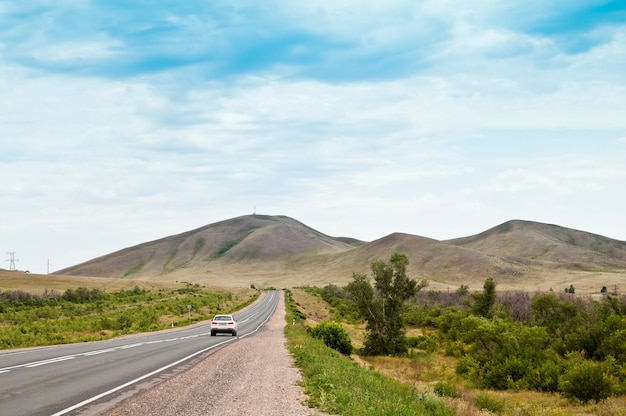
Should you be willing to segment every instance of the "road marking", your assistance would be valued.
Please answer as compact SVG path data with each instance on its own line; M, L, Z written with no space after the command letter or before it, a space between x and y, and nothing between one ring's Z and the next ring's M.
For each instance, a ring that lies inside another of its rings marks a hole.
M90 356L97 355L105 353L112 352L117 350L117 348L109 348L107 349L97 350L81 354L81 355L86 356Z
M232 338L196 352L186 357L137 378L100 394L53 414L50 416L61 416L80 408L86 405L116 392L134 384L184 362L198 355L222 345L236 340L238 338Z
M69 360L76 358L77 357L72 355L72 356L59 357L57 358L31 363L27 365L25 365L25 367L32 368L40 366Z
M132 344L121 346L120 349L127 349L136 347L141 346L146 344L144 343L134 343L136 344Z
M132 348L166 342L178 341L195 338L202 336L208 336L209 332L185 337L178 337L161 340L150 341L123 345L115 347L91 351L65 356L39 361L22 364L10 367L0 368L0 374L7 373L13 370L23 368L33 368L81 357L88 357Z

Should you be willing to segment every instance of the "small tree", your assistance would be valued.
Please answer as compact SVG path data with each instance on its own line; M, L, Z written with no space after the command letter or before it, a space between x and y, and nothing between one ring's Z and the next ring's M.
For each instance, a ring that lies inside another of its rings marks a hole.
M469 293L469 286L463 284L459 286L455 292L458 295L462 297L467 296Z
M367 276L357 273L353 273L353 280L346 288L357 305L361 314L367 322L366 337L363 349L365 354L376 355L399 354L407 351L405 328L402 313L405 301L416 295L418 291L427 285L426 280L419 283L406 276L406 267L409 263L406 254L393 253L388 263L383 261L375 261L371 266L375 285L372 287Z
M476 293L472 295L475 300L472 310L475 314L488 318L490 318L493 314L493 309L496 299L496 286L493 278L489 277L491 278L487 278L484 284L482 293Z

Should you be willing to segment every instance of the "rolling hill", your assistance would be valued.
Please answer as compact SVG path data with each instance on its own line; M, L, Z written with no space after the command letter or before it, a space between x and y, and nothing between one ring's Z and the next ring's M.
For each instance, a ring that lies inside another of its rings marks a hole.
M500 289L560 289L573 284L582 291L597 292L604 285L611 287L624 281L626 274L626 242L611 239L598 235L549 224L516 220L510 221L473 236L443 241L409 234L395 233L371 242L365 242L346 237L331 237L286 216L248 215L219 222L194 230L127 248L57 272L58 275L103 277L156 282L189 282L222 287L263 286L286 287L305 285L345 284L350 281L354 272L369 274L371 262L378 259L387 260L393 252L403 252L410 258L409 273L416 279L428 279L435 288L455 288L462 284L479 289L486 277L494 277Z

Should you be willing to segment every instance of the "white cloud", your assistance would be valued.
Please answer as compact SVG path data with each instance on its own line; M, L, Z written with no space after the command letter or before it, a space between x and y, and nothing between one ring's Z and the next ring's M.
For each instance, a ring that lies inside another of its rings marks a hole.
M623 192L626 124L626 87L623 76L626 42L624 25L595 23L580 30L590 44L574 53L562 44L567 28L545 29L542 4L530 3L517 10L493 1L460 5L449 2L318 2L303 4L276 2L252 8L191 4L182 9L121 10L105 5L96 18L92 9L50 5L54 18L31 35L20 28L39 23L43 15L0 30L0 114L2 226L6 250L18 251L27 265L52 255L55 270L124 247L253 211L255 204L260 213L290 215L325 233L373 240L396 230L438 238L454 238L480 231L512 218L546 221L625 238L622 213L626 208ZM77 38L62 23L76 14L84 17L85 36ZM598 201L613 210L596 215ZM66 245L79 240L80 247Z

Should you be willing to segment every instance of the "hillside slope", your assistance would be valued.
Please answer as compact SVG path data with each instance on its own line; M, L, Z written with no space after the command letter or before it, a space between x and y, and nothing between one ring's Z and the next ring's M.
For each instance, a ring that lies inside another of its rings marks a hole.
M353 248L361 243L356 240L329 237L289 217L277 216L250 215L234 218L209 225L191 231L145 243L118 251L59 271L54 274L109 277L149 277L173 273L182 269L201 268L210 263L249 265L251 269L259 268L259 263L274 262L287 262L293 256L302 256L308 253L316 254L342 252Z
M478 251L499 257L508 261L552 268L563 268L576 270L601 271L622 270L626 268L626 242L615 240L595 234L549 224L518 220L512 220L473 236L446 241L450 244Z
M121 278L165 283L183 281L221 287L254 285L280 287L310 285L347 284L355 272L369 274L371 263L376 260L388 260L393 252L407 253L410 263L407 271L416 279L428 279L435 288L455 288L462 284L479 289L487 277L494 277L500 288L557 288L575 284L585 290L596 291L603 285L616 285L626 278L626 242L559 226L519 220L510 221L473 236L444 241L403 233L395 233L368 243L345 237L331 237L286 216L249 215L226 220L190 231L121 250L57 272L61 275Z

